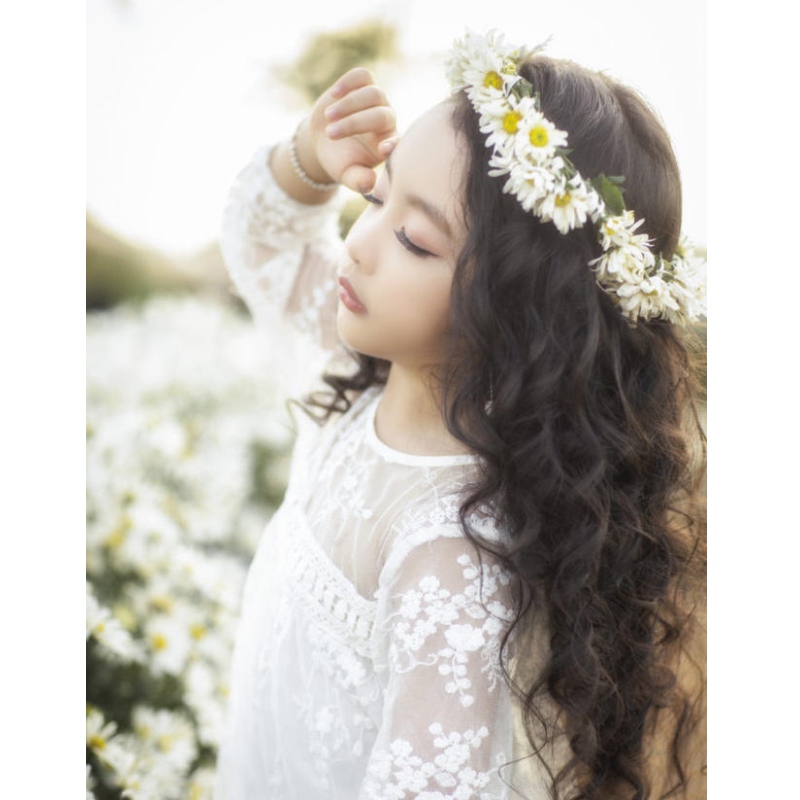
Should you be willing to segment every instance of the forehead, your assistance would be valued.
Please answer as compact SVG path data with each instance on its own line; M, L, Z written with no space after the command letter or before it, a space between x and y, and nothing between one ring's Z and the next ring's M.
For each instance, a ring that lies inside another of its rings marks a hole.
M405 191L420 195L428 202L436 205L444 212L454 229L463 228L463 199L465 167L465 149L451 121L452 105L446 103L435 106L417 118L401 138L391 158L393 182Z

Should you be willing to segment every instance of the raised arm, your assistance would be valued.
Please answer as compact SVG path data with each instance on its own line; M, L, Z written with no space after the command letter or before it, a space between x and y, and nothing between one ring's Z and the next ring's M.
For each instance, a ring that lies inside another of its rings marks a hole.
M368 192L373 188L376 178L375 169L391 152L397 140L395 115L383 90L375 84L371 73L363 68L356 68L346 73L317 100L309 116L299 127L294 137L296 154L300 169L314 184L340 184L360 193ZM321 190L313 188L301 178L292 162L290 142L283 142L273 153L272 168L279 185L295 200L312 204L325 202L336 189Z
M223 257L237 291L249 307L257 323L284 353L290 343L302 346L304 353L293 352L295 361L334 350L336 343L335 319L336 295L334 275L342 245L338 233L338 217L341 206L335 187L340 184L358 191L368 191L375 182L375 169L392 149L395 141L395 117L386 97L365 69L350 70L319 98L308 118L300 125L294 137L295 163L292 162L290 141L260 150L238 176L230 192L224 215L221 239ZM320 190L312 184L330 184L333 188Z

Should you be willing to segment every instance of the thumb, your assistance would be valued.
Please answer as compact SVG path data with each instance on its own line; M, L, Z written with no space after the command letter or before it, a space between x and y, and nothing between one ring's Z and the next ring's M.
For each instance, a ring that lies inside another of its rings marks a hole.
M376 180L376 174L374 170L366 166L358 164L353 164L346 168L342 174L340 182L349 188L359 193L364 193L368 192L375 186Z

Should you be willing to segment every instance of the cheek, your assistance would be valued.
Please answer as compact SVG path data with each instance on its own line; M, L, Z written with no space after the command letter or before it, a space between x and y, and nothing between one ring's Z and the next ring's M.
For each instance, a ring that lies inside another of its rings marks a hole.
M339 336L347 346L365 354L390 360L407 359L436 359L447 331L449 323L451 278L449 274L426 276L421 280L409 280L407 275L399 274L397 278L381 282L380 292L373 291L369 297L369 313L363 316L351 314L339 304L337 323Z
M450 276L446 275L423 281L411 282L399 281L388 294L387 311L395 315L400 320L404 320L412 330L417 329L421 333L425 331L440 331L446 328L449 317L451 281Z

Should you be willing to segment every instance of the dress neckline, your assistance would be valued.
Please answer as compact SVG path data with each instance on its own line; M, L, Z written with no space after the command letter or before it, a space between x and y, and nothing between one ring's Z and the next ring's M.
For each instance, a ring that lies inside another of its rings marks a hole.
M375 422L378 404L382 395L382 391L376 391L374 396L365 410L365 439L367 444L382 458L387 462L420 467L437 467L467 465L475 465L478 457L473 454L436 455L424 455L407 453L393 448L386 444L378 438Z

